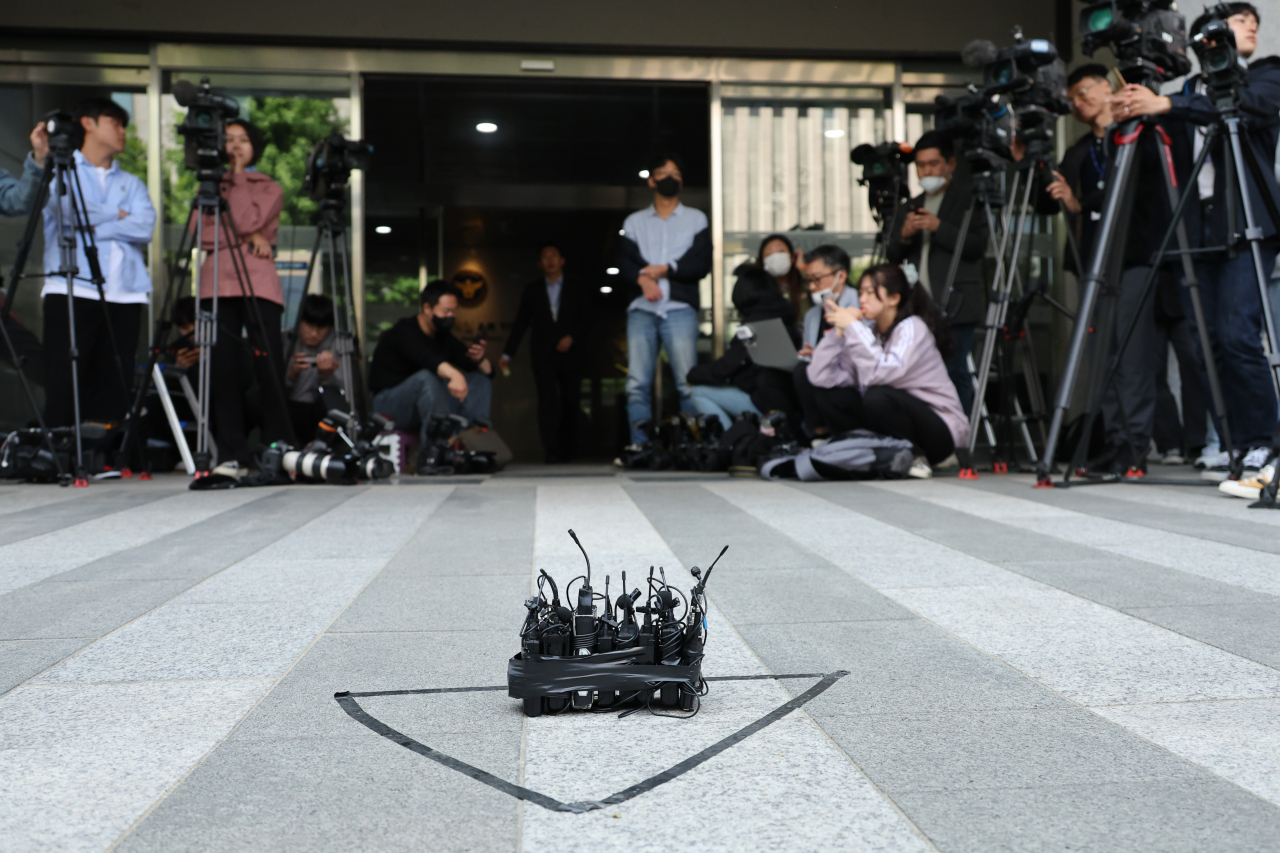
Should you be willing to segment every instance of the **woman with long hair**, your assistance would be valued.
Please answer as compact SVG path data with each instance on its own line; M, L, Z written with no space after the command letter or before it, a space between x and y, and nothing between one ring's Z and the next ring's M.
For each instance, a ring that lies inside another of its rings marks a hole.
M916 477L930 477L935 466L968 440L969 425L943 360L956 349L945 317L921 284L911 285L900 267L886 263L866 269L859 282L859 307L841 307L827 300L826 317L832 327L818 344L806 372L810 385L807 400L834 434L860 428L913 442L919 454L910 474Z
M799 259L792 243L784 234L776 233L768 236L761 242L756 259L756 265L767 272L776 282L779 290L792 306L797 317L802 315L807 302L808 289L799 272Z
M262 156L264 141L261 131L244 119L234 119L226 125L227 171L220 186L239 239L238 245L223 223L219 224L216 283L214 279L214 224L212 216L205 216L202 249L207 253L201 269L199 297L202 309L211 311L215 286L218 294L218 335L211 368L213 425L219 456L219 473L237 477L252 464L247 435L246 391L256 378L261 401L262 443L288 439L291 431L281 390L283 367L281 332L283 292L275 266L273 247L283 206L283 190L273 179L253 168ZM242 260L247 279L242 281L236 270Z

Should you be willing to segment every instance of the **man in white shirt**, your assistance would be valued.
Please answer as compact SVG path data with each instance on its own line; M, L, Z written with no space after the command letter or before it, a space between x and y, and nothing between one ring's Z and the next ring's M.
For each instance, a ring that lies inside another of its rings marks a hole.
M660 350L665 349L673 371L682 411L696 415L686 374L695 365L701 280L711 271L712 251L707 217L702 211L683 205L678 198L684 181L679 161L669 155L659 155L651 161L646 182L654 191L654 204L628 216L624 223L618 263L621 277L637 295L628 308L628 375L627 380L628 414L633 445L648 439L639 425L652 420L652 388Z
M106 98L89 98L79 105L74 115L85 133L81 149L74 153L75 172L69 192L83 193L84 215L94 237L104 280L105 311L85 253L87 237L75 231L67 197L56 198L56 180L44 212L44 284L42 288L45 356L46 420L50 426L67 426L74 422L70 326L67 292L68 272L63 263L60 238L75 234L75 255L72 288L82 420L120 421L129 403L128 390L122 385L117 365L123 366L125 382L131 382L144 306L150 299L151 284L142 247L150 242L157 217L142 180L123 171L113 158L124 151L129 116L121 106ZM116 344L113 351L108 319Z

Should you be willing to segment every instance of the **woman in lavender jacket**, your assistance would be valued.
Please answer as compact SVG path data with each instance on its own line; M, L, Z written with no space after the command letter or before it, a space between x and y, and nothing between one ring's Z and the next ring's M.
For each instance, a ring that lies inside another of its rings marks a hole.
M943 359L955 347L944 317L922 286L910 284L899 266L884 264L867 269L859 283L860 307L840 307L827 300L826 319L833 327L817 345L806 373L813 387L813 403L833 434L859 428L911 441L925 460L917 460L912 476L930 477L931 468L967 441L969 426Z

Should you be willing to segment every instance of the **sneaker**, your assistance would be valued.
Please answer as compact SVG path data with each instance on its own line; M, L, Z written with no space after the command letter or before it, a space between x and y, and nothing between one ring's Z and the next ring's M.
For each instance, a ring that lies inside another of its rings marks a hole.
M1269 460L1271 452L1271 448L1263 446L1250 449L1244 456L1244 469L1247 471L1260 471Z
M1159 462L1164 465L1184 465L1186 461L1182 454L1176 450L1170 450L1163 455Z
M1270 481L1275 472L1274 465L1266 465L1257 474L1242 477L1239 481L1225 480L1219 484L1219 491L1225 494L1250 500L1259 500L1262 491Z
M1195 469L1208 470L1228 470L1230 462L1230 456L1228 452L1224 450L1217 451L1207 451L1203 453L1195 460L1194 465Z
M958 457L954 452L937 466L938 470L954 469L958 469L960 465Z
M814 437L810 443L810 447L813 449L819 448L827 443L831 440L829 437Z
M925 479L931 478L933 472L925 457L919 456L914 459L910 468L906 475L914 478Z
M228 476L238 481L247 471L241 468L237 460L228 460L213 468L210 473L212 474Z

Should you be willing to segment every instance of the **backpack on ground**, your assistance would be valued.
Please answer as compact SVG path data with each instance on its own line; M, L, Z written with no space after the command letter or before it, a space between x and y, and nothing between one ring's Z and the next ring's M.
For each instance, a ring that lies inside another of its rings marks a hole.
M770 479L797 479L805 481L877 479L897 479L905 477L913 462L915 455L911 441L879 435L866 430L856 430L840 436L816 448L802 450L798 453L769 460L761 468L760 475Z

